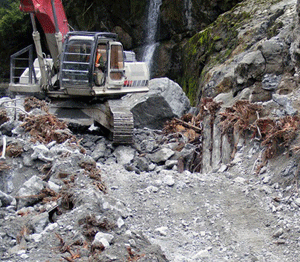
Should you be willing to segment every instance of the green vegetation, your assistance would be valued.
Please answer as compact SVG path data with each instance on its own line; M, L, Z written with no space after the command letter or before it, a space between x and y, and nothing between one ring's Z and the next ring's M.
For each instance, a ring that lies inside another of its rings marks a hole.
M193 104L197 103L197 99L202 90L199 91L199 84L205 76L208 69L215 65L223 62L229 58L233 51L240 44L237 37L238 33L237 29L250 18L250 14L245 12L236 13L232 12L227 12L219 17L217 20L208 27L192 37L185 46L184 70L184 74L179 82L183 87L184 90Z
M268 39L272 38L272 37L277 35L279 33L279 29L282 28L283 24L281 21L276 23L275 21L268 29L267 32L267 37Z
M0 0L0 8L9 8L9 7L12 2L16 2L13 0Z
M29 16L22 13L19 9L19 0L10 0L5 2L0 2L0 55L1 59L0 68L0 79L5 78L9 78L9 59L11 55L19 50L24 47L28 45L32 40L30 39L31 35L31 29Z

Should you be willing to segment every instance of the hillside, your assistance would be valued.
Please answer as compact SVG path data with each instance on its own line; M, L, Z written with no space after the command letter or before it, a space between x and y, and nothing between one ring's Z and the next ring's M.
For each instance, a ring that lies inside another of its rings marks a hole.
M69 126L43 110L46 103L37 102L36 108L29 106L23 98L2 97L0 103L1 160L0 167L0 261L56 262L61 261L159 261L185 262L204 261L247 261L296 262L300 260L299 246L300 232L299 160L300 94L299 84L300 42L300 1L252 0L227 5L228 1L212 1L202 13L203 25L196 18L195 13L205 1L190 1L180 11L195 7L193 13L171 13L166 11L174 8L175 1L161 1L161 27L159 45L153 58L161 67L156 76L168 76L180 83L194 106L187 114L182 115L189 103L185 95L167 94L170 103L177 102L176 108L183 107L181 115L167 121L154 114L162 113L158 102L150 107L146 104L135 107L136 120L140 117L134 132L133 146L115 146L94 127ZM154 90L164 91L178 85L167 78L151 79L152 93L125 96L123 101L133 102L156 96ZM126 7L142 16L137 10L143 10L144 1L140 1L137 7L132 0ZM105 12L108 23L115 7L111 1L103 1L109 4ZM216 18L211 21L203 18L214 14ZM132 36L132 48L139 48ZM86 1L86 10L95 3ZM128 27L128 20L120 20ZM165 126L157 126L163 119ZM186 20L187 14L191 15L192 20ZM169 33L163 26L169 25Z

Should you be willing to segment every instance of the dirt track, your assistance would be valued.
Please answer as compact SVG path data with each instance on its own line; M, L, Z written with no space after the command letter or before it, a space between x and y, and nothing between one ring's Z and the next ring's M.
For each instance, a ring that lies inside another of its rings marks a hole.
M132 172L124 173L116 166L101 166L102 173L110 189L110 194L123 201L129 209L130 215L125 222L130 224L132 229L143 231L152 243L159 244L169 260L174 262L195 261L300 261L299 248L300 237L299 224L299 208L290 200L298 196L293 194L292 187L285 190L270 181L272 174L266 172L260 175L253 174L253 165L259 153L251 154L242 148L227 171L204 174L185 172L180 174L175 171L162 171L158 173L143 173L139 175Z

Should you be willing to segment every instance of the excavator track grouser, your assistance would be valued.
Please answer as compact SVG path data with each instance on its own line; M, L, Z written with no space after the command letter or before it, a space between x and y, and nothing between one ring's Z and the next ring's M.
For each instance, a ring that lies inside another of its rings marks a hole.
M94 121L98 123L109 131L113 144L123 144L128 145L133 143L133 138L134 120L133 115L130 110L127 106L123 104L121 99L114 100L108 100L102 103L87 103L80 101L68 100L64 100L60 101L56 100L50 103L49 107L50 107L49 111L60 119L68 123L75 123L81 125L91 125Z
M112 106L111 108L113 120L113 143L118 144L132 144L133 142L133 132L134 124L133 115L128 108L119 106Z

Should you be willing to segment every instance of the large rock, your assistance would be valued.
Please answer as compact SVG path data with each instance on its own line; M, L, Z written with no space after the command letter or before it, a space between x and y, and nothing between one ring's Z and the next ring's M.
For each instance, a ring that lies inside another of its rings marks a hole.
M0 207L5 207L11 205L11 204L14 200L14 198L12 196L8 195L5 193L1 191L0 192Z
M150 80L149 92L142 94L131 94L124 97L123 101L126 105L130 107L132 112L134 116L135 128L141 128L146 127L154 129L161 129L167 120L171 119L174 117L180 117L184 114L187 113L190 108L190 104L189 100L186 96L182 89L178 84L167 78L159 78Z
M28 206L32 205L37 202L37 198L36 196L41 192L44 187L44 183L43 183L42 179L37 176L33 175L29 180L27 180L19 190L17 193L18 201L19 199L18 205L18 209Z

